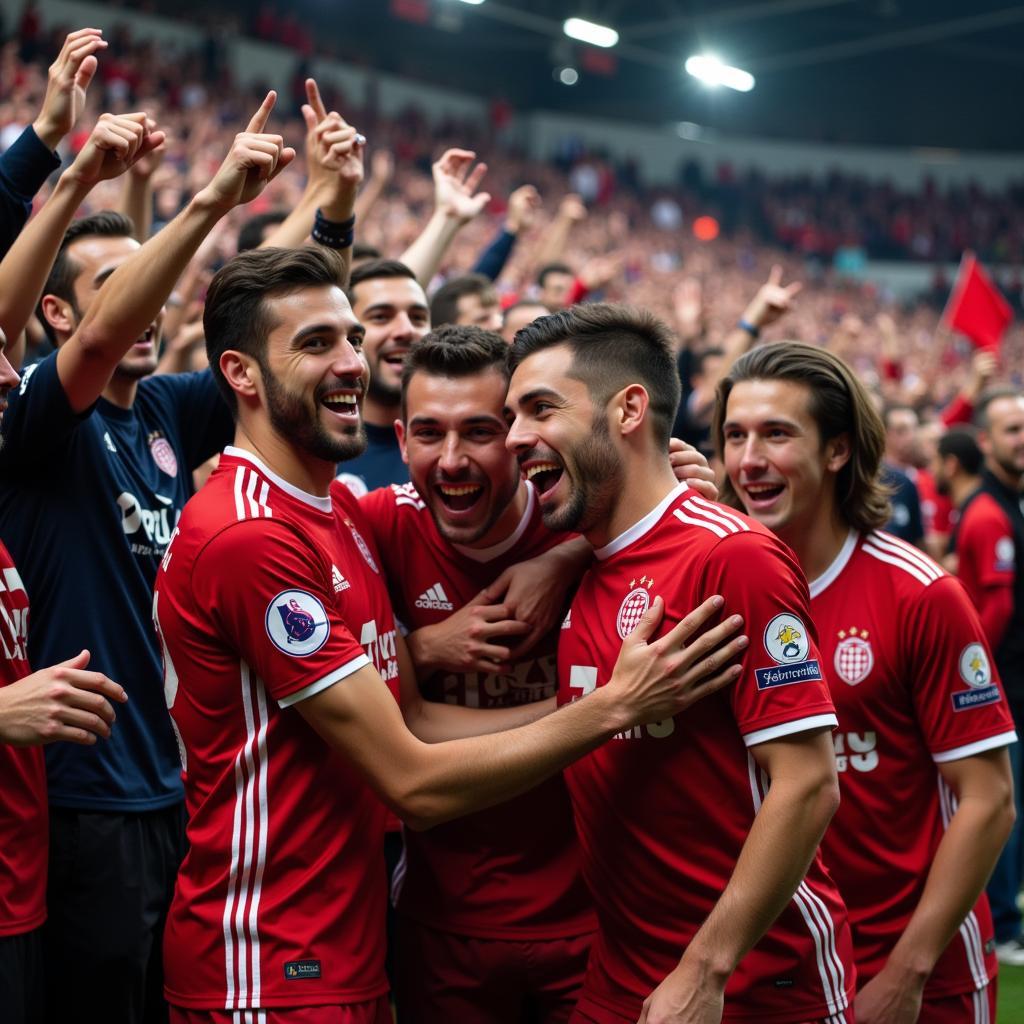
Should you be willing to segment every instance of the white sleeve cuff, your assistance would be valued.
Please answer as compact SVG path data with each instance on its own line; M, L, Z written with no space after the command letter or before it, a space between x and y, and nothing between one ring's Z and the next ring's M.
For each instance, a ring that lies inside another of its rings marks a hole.
M364 667L371 664L370 660L364 653L351 660L319 680L279 700L278 703L281 708L288 708L299 702L319 693Z
M1018 738L1015 731L1010 731L950 750L932 754L934 763L946 763L970 757L987 751L1004 747L1016 742Z
M750 747L779 738L804 732L826 728L833 729L837 727L838 723L835 714L828 713L791 721L742 735L746 746Z

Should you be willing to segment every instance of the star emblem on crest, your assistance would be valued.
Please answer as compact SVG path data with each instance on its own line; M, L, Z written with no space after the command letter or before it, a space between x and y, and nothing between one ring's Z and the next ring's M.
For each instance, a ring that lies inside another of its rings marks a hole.
M869 632L864 629L859 629L854 626L847 630L840 629L837 634L840 640L846 639L847 636L854 637L859 637L865 640L869 639Z

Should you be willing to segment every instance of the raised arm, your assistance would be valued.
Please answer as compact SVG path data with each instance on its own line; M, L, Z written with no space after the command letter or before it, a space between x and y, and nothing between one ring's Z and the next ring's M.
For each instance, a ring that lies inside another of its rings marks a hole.
M136 160L125 177L118 209L132 221L135 239L143 244L149 237L152 230L153 190L153 178L163 161L165 151L162 145L154 148Z
M97 183L120 175L163 142L164 134L142 113L116 116L107 113L102 116L71 166L62 174L52 194L37 216L26 226L0 264L0 327L8 338L16 338L25 328L38 302L64 235L81 203Z
M581 198L572 192L562 197L556 216L551 222L538 247L535 257L536 265L540 267L563 259L570 234L574 226L587 218L587 209Z
M401 256L400 261L412 269L421 285L426 288L439 267L444 255L458 231L481 212L490 201L490 193L476 192L487 169L486 164L480 163L473 167L476 156L474 152L458 149L448 149L432 167L435 190L435 209L424 231Z
M277 95L271 91L245 130L236 136L230 152L209 185L202 189L167 227L151 239L111 274L97 295L75 333L58 349L57 371L72 408L79 411L88 408L104 390L122 356L153 323L179 277L212 227L234 207L252 201L294 158L294 150L284 147L282 137L264 132Z

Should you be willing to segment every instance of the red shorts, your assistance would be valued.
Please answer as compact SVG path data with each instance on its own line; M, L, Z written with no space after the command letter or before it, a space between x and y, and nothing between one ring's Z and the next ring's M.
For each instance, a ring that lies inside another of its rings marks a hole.
M419 1024L517 1024L528 1019L543 1024L566 1024L579 993L593 935L551 940L500 940L473 938L428 928L401 917L398 928L398 967L395 993L400 1019L407 1018Z
M169 1024L394 1024L387 995L377 999L359 1003L336 1005L250 1010L200 1010L169 1006Z
M993 978L985 988L975 991L937 999L931 999L924 1001L919 1019L922 1024L996 1024L997 980Z

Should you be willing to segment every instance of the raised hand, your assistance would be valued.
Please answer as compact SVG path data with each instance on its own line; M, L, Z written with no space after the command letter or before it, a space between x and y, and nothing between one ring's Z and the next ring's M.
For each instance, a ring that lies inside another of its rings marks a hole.
M110 701L125 702L128 698L122 687L101 673L86 671L91 655L84 649L79 655L55 666L40 670L0 689L0 741L15 746L39 745L57 741L91 744L99 737L108 738L116 716Z
M162 146L165 140L165 133L156 129L156 124L143 111L124 115L102 114L88 139L69 169L64 173L69 179L89 188L101 181L111 179L123 174L144 158Z
M301 107L306 126L306 153L308 172L311 184L323 186L334 191L341 190L355 192L364 177L364 155L366 140L335 111L327 112L315 80L306 79L307 104Z
M781 284L783 271L781 266L776 264L772 267L767 281L761 287L743 314L743 320L756 328L761 329L777 321L792 309L795 297L802 288L802 282L797 281L784 286Z
M678 332L683 342L688 342L699 337L704 327L703 285L698 277L686 277L679 282L673 292L673 304Z
M535 223L542 207L541 197L534 185L526 184L513 191L509 197L508 208L506 215L506 230L512 234L517 234L523 231L528 231Z
M269 182L294 160L296 150L285 146L281 135L264 132L276 99L276 92L270 91L244 131L236 135L230 151L211 182L195 197L201 205L208 206L221 213L226 213L234 207L250 202L264 191Z
M432 166L432 171L435 189L435 208L462 223L468 222L478 215L491 200L490 193L476 191L487 170L487 164L480 163L473 167L476 156L475 152L452 148L446 151Z
M678 438L672 437L669 442L669 460L677 480L684 481L706 499L717 502L719 493L715 481L716 477L705 456L696 448Z
M84 108L87 90L99 63L95 55L109 45L102 37L102 29L83 28L69 34L59 54L48 70L48 82L42 108L33 126L38 137L51 151L72 130Z
M580 196L574 193L569 193L564 196L561 201L559 206L558 213L559 218L570 222L577 223L581 222L587 218L588 214L587 208Z

